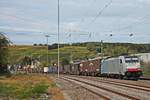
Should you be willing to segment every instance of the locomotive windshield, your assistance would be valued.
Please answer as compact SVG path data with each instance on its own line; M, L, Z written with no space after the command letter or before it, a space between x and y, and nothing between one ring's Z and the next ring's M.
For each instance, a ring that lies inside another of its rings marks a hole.
M138 63L139 61L138 57L125 57L125 62L128 63Z

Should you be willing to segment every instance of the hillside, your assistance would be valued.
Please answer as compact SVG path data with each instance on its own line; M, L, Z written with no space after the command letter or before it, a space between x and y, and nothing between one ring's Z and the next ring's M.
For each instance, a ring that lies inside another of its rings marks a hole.
M45 46L11 46L9 47L11 63L13 62L17 62L18 61L22 58L26 56L29 56L33 58L38 58L42 61L46 61L47 55L47 47ZM70 57L72 51L72 55L73 59L85 59L87 57L94 57L94 52L91 52L86 49L86 47L75 46L69 47L71 46L67 46L60 48L60 57L61 61L63 59L68 59L69 61ZM48 53L49 57L49 61L52 62L57 60L57 49L51 49L53 50L49 50Z
M150 45L148 44L139 44L121 43L103 43L102 50L100 49L101 47L101 43L95 42L86 43L88 42L84 43L76 43L71 46L67 44L61 44L60 47L60 60L67 59L69 62L72 54L72 59L74 60L81 59L85 59L92 58L98 56L99 53L100 55L100 52L104 53L104 55L109 56L117 56L123 54L131 54L140 53L149 52L150 50ZM13 62L17 62L18 61L22 58L26 56L28 56L34 58L38 58L42 61L46 61L47 55L47 46L25 46L21 45L23 46L11 46L9 47L11 63ZM49 47L48 53L49 57L49 62L52 62L50 63L57 61L57 44L54 44L50 46Z

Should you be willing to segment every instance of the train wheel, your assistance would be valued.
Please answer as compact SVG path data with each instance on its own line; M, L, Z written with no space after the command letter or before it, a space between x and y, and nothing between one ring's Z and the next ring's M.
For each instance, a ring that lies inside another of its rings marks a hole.
M129 78L126 76L124 76L123 79L126 80Z
M123 80L121 79L123 79L123 75L119 75L119 79Z

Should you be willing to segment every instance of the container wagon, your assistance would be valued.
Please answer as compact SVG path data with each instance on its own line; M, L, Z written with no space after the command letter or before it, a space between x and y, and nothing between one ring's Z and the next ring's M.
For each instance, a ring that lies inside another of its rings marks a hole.
M55 66L50 66L49 69L49 71L47 72L52 73L57 73L57 67ZM61 72L61 71L60 70L60 72Z
M83 75L97 76L101 73L98 72L100 72L101 58L97 58L93 59L85 61L81 61L80 66L80 74Z
M62 66L62 73L65 74L70 74L71 70L71 65L69 64L70 65L66 65Z
M128 79L132 78L137 79L142 75L142 72L139 59L137 56L121 56L114 58L110 58L102 60L100 68L101 68L101 71L100 72L102 76L115 77L123 79L123 78Z
M71 66L71 70L70 74L75 75L79 75L80 73L80 62L76 62L72 64L71 64L70 68Z

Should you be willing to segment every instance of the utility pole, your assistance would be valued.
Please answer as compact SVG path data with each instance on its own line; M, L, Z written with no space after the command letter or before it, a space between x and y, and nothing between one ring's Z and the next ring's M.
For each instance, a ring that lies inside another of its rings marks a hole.
M60 67L59 63L60 61L59 62L60 58L59 60L60 55L59 44L60 40L59 39L60 39L59 34L60 36L60 1L58 0L58 31L57 29L58 33L58 78L59 80L59 67Z
M47 68L48 66L48 39L50 36L49 35L45 35L47 43Z
M101 40L101 48L102 60L104 56L103 47L103 40Z
M104 39L102 40L101 41L101 48L102 60L104 58L104 54L103 43ZM109 37L112 37L113 36L112 31L109 35Z
M71 52L70 57L70 63L73 63L73 59L72 52L73 54L72 49L72 37L71 33L69 34L70 40L70 47L71 49L70 54Z

